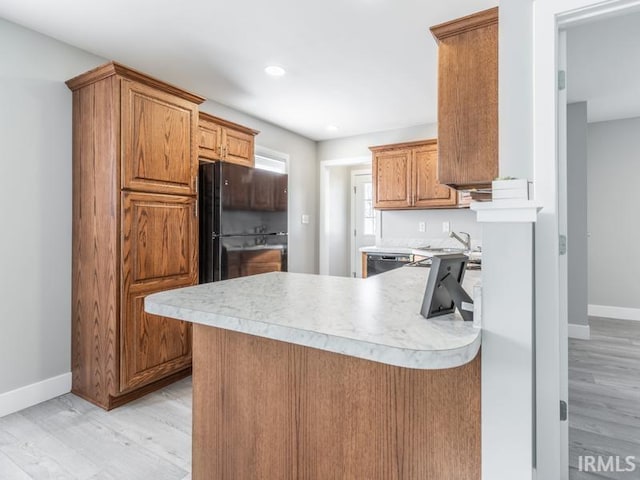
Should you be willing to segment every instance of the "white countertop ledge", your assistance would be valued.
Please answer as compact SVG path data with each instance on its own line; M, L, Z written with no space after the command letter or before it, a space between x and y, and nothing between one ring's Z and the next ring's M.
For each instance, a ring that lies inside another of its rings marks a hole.
M542 208L539 204L534 201L528 200L497 200L489 202L471 202L470 209L477 212L477 221L483 223L535 223L539 212Z
M469 322L464 322L458 314L441 317L437 320L425 319L419 314L429 269L405 267L366 279L277 272L194 286L153 294L145 298L145 312L319 349L400 367L419 369L443 369L461 366L474 359L480 348L481 332ZM469 292L480 279L480 272L470 272L465 275L465 286Z

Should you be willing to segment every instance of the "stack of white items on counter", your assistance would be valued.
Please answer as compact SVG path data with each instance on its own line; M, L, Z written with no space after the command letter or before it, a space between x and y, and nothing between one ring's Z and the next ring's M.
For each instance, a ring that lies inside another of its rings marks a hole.
M494 202L520 200L529 200L529 183L527 179L500 179L492 181L492 201Z

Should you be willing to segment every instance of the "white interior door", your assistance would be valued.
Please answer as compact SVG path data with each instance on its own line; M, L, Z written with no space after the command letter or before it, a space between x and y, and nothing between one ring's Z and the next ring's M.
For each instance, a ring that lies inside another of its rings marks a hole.
M560 399L568 404L568 257L566 252L568 225L567 215L568 207L568 200L567 167L568 163L567 142L567 50L566 31L559 31L558 54L559 85L558 92L558 217L560 240L559 277L559 296L560 320L559 324L560 372ZM561 480L568 480L569 464L569 424L568 419L561 422L561 450L560 454L561 466Z
M353 237L351 253L352 277L362 277L361 253L359 249L365 246L375 245L376 233L377 224L378 220L376 212L373 208L373 194L372 175L369 173L355 173L352 177L352 217L351 226L353 233Z

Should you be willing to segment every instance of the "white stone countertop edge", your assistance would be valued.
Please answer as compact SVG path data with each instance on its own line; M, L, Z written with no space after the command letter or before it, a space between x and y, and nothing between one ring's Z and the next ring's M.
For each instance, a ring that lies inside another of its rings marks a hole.
M154 301L153 294L145 299L145 311L152 314L188 321L192 323L224 329L318 349L399 367L415 369L445 369L458 367L470 362L476 357L481 345L481 329L471 343L457 348L430 350L418 350L379 344L285 326L273 324L256 320L233 317L181 307L175 307Z

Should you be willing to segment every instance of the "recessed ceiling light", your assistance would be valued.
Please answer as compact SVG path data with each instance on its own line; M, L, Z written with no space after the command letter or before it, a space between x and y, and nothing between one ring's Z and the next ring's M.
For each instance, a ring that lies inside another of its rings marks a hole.
M278 77L285 75L286 72L285 69L280 66L274 65L270 65L265 68L265 73L266 73L271 76Z
M327 125L326 128L327 131L334 132L338 131L340 129L335 125Z

